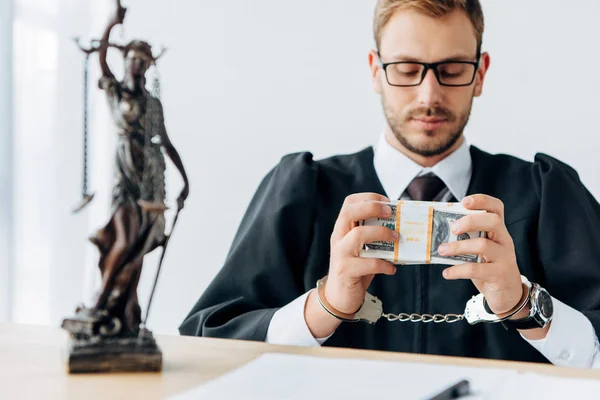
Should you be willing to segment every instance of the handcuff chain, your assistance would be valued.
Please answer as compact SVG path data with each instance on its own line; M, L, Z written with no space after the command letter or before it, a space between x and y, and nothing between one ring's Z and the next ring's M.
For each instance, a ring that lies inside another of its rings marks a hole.
M391 322L395 321L404 322L408 322L439 323L454 323L460 321L464 319L464 314L448 314L444 315L440 314L422 314L414 313L410 314L404 313L397 314L387 313L383 313L381 316Z

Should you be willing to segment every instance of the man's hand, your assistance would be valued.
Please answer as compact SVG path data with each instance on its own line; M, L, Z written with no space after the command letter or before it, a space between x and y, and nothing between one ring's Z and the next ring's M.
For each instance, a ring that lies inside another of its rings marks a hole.
M465 208L475 210L487 210L486 214L475 214L466 216L455 222L451 229L456 235L468 232L477 231L487 232L487 238L480 238L448 243L439 247L439 254L446 256L451 256L469 254L475 254L483 257L486 263L472 263L453 266L448 268L443 271L444 278L449 280L462 279L471 279L478 290L484 295L491 310L496 314L501 314L512 310L518 303L522 295L523 289L513 241L506 227L504 220L504 204L498 199L487 195L477 194L464 198L462 203ZM540 339L545 337L548 327L543 330L537 329L523 331L524 335L531 339ZM520 315L514 318L524 317Z
M351 195L346 198L334 227L330 242L331 252L328 278L325 290L325 296L330 305L341 312L348 314L354 314L363 303L366 291L372 280L376 274L394 275L397 269L392 263L378 259L365 259L359 257L361 250L365 244L376 241L384 241L393 242L398 239L398 233L385 227L358 226L360 221L370 218L383 217L389 217L392 211L390 206L372 201L390 202L389 198L373 193L361 193ZM339 321L331 316L318 304L313 291L309 297L305 310L305 320L314 337L328 337L339 325Z
M472 254L482 256L486 263L472 263L453 266L443 271L443 276L448 280L461 279L471 279L476 287L485 297L491 310L498 315L511 310L520 300L523 290L513 242L504 222L504 205L500 200L486 195L477 194L463 199L462 203L467 209L480 210L486 210L487 213L468 215L455 222L451 228L453 233L457 235L468 232L477 231L487 232L487 238L480 238L453 242L442 245L439 249L440 255L449 256Z
M365 259L359 257L360 252L365 244L377 241L394 242L398 240L398 233L386 227L358 226L359 221L371 218L391 216L392 211L390 206L368 200L389 201L388 199L376 194L361 193L347 197L335 225L331 238L331 252L329 273L325 293L328 302L336 309L347 314L354 314L363 303L366 291L375 274L383 274L392 275L396 272L396 268L392 263L378 259Z

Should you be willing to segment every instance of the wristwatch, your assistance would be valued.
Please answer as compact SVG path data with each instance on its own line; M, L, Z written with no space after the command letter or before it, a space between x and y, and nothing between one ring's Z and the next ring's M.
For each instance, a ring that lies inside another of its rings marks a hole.
M527 317L517 320L513 320L509 319L502 321L503 327L523 330L546 327L551 321L553 317L553 305L552 298L546 290L536 283L532 283L532 287L529 296L530 311Z

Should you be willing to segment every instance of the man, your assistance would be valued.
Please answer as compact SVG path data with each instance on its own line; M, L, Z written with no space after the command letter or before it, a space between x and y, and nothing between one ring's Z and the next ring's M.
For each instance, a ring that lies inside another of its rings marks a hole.
M600 206L570 167L547 155L537 154L533 163L502 155L491 155L465 143L463 132L469 118L473 97L480 96L491 56L481 52L484 19L478 0L380 0L376 6L374 28L377 49L369 54L374 89L381 97L387 125L378 147L315 162L310 153L288 155L264 178L241 224L223 268L181 325L181 334L256 340L293 345L321 345L540 362L579 367L599 366L597 331L600 327ZM487 210L485 214L472 215L459 220L452 232L485 231L488 238L464 240L439 248L441 255L478 254L487 262L443 267L432 265L397 267L386 261L359 258L363 244L379 240L393 241L398 237L391 229L358 226L362 219L390 215L390 208L370 200L399 199L461 201L465 208ZM319 303L314 282L328 275L323 296L334 314L353 314L362 306L366 290L380 298L387 313L448 314L463 313L466 301L481 291L491 312L499 316L511 311L530 294L521 282L521 274L550 293L549 304L541 304L539 298L528 298L527 306L502 324L395 322L381 320L375 324L341 322Z

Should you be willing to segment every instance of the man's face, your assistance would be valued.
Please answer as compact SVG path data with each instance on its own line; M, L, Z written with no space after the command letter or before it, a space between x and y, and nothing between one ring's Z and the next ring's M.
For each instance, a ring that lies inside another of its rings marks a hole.
M460 138L469 118L473 97L480 95L484 77L489 64L489 56L484 52L475 79L469 86L455 87L442 86L438 81L433 70L429 70L421 84L413 87L398 87L388 84L384 71L380 67L376 53L372 52L369 57L373 76L374 89L381 97L384 111L390 131L400 144L411 152L427 157L442 154L452 147ZM392 17L381 33L379 54L383 63L402 61L415 61L429 63L451 60L456 61L477 61L477 40L473 26L466 14L458 10L442 18L433 18L412 10L399 10Z

